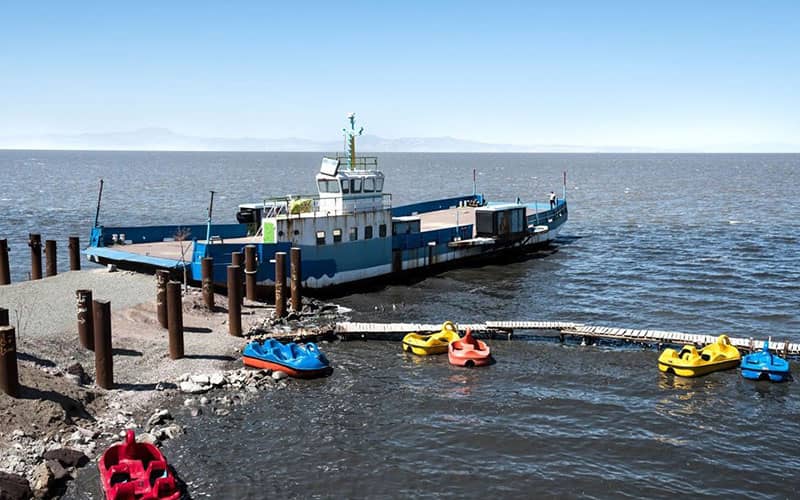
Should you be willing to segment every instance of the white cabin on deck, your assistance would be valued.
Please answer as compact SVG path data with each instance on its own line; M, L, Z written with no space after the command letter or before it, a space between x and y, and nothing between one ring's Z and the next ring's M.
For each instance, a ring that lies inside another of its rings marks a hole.
M315 176L319 195L315 197L293 196L265 201L262 206L242 205L239 210L253 208L261 212L260 227L264 243L290 242L294 245L328 245L380 238L392 238L391 195L383 193L384 185L384 174L377 169L377 157L357 157L353 168L342 167L342 160L338 158L324 158L319 173Z

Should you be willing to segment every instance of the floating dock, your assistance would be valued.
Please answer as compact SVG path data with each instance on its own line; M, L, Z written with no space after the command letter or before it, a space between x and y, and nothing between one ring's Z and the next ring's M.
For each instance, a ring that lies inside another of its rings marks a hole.
M561 340L566 336L580 337L591 340L602 339L617 341L655 344L678 345L693 344L697 346L703 346L714 342L721 333L711 334L694 334L672 331L636 329L588 325L580 323L552 321L488 321L483 323L457 324L458 328L463 331L468 328L477 333L497 338L505 337L510 340L516 330L555 331ZM341 322L336 324L333 334L343 338L396 338L411 332L435 332L440 330L442 324L408 323L373 323ZM781 341L772 341L768 344L770 349L788 356L800 356L800 343L793 343L787 340ZM763 345L764 339L742 338L730 337L731 343L740 350L751 351L759 350Z

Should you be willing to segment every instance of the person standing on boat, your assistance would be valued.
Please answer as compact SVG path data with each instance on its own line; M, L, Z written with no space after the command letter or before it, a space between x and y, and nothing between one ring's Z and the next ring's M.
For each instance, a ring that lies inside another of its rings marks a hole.
M550 204L550 208L552 209L555 208L556 202L556 196L554 192L552 190L549 197Z

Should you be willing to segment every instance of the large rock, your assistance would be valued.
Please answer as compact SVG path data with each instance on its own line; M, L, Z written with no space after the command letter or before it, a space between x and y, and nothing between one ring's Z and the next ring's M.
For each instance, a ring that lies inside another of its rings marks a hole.
M162 441L175 438L181 434L184 430L178 424L173 424L153 431L153 433L158 440Z
M38 497L44 497L47 493L51 482L53 478L52 473L46 463L43 462L37 465L32 474L32 487L34 494Z
M195 394L202 393L206 392L210 390L211 386L207 386L199 384L190 380L181 382L179 386L180 390L185 393Z
M76 363L66 368L66 374L71 378L79 385L85 385L91 383L91 379L86 373L84 369L80 363Z
M62 448L48 451L43 454L43 458L46 460L53 460L59 462L62 466L67 468L74 467L83 467L89 462L89 458L81 451L68 448Z
M153 427L161 424L167 420L172 420L173 418L169 411L165 409L161 409L156 411L149 419L147 423L147 427Z
M213 374L212 374L209 379L209 383L213 386L217 387L223 385L225 382L225 378L223 374L218 372Z
M66 480L71 479L71 476L66 468L59 462L55 460L47 460L46 464L52 475L53 481L58 482Z
M25 477L18 475L0 471L0 500L29 500L32 496L32 492L29 483Z
M152 434L148 433L144 432L146 433L141 433L137 435L137 442L141 443L145 443L153 445L157 445L158 439Z

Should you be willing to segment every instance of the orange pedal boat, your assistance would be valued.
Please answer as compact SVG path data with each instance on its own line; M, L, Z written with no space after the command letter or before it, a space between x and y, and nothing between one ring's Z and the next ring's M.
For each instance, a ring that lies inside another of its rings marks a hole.
M463 337L450 343L448 347L448 354L449 362L454 365L467 367L482 366L490 364L491 360L491 356L490 349L485 342L473 338L470 330L468 329Z

